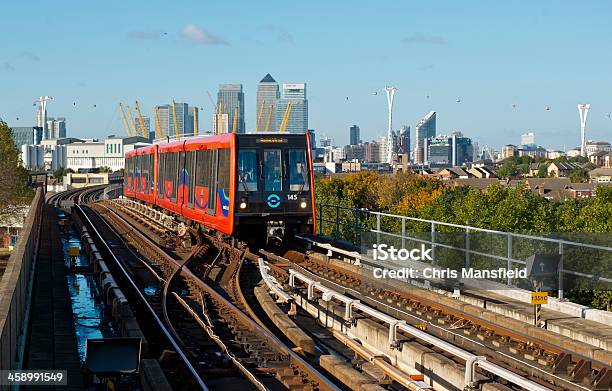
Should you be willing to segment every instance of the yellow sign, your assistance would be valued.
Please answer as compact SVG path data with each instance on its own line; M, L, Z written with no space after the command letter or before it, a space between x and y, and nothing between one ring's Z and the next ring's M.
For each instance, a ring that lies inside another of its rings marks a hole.
M68 248L68 255L71 256L79 256L80 254L80 249L79 247L71 246L69 247Z
M414 327L420 330L425 331L426 331L427 327L426 328L426 324L420 323L416 324L415 323Z
M531 304L534 305L539 305L548 304L548 292L531 292Z
M257 137L256 142L261 143L286 143L289 141L285 138L279 138L271 137L269 138L258 138Z

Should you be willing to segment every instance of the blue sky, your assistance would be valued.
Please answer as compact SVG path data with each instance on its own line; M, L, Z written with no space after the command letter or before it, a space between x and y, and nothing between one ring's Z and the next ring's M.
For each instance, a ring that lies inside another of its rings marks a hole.
M48 105L49 116L67 116L68 134L77 137L96 137L124 133L117 102L138 99L145 114L151 115L153 105L176 100L204 107L200 127L210 129L212 112L207 90L214 96L219 83L236 82L244 84L247 128L254 129L256 117L255 98L256 84L268 71L280 82L307 82L311 127L334 138L339 145L348 142L348 127L353 124L361 126L364 141L382 135L386 126L386 102L382 89L387 83L397 87L394 126L415 125L430 109L438 112L438 132L460 130L483 145L499 146L518 142L521 132L536 131L536 142L548 147L569 148L579 144L578 103L590 103L587 138L612 140L612 75L612 23L612 2L606 1L441 1L257 1L48 1L33 1L4 3L0 29L0 116L13 126L35 124L35 109L31 102L40 95L51 95L56 99Z

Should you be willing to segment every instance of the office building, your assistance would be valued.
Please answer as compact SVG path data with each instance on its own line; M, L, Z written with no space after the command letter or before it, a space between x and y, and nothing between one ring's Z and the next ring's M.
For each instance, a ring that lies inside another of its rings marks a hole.
M501 159L502 160L516 156L518 153L518 147L515 145L509 144L502 146Z
M424 140L424 162L428 164L459 166L473 161L473 148L471 139L463 136L461 133L457 132L447 136L441 136L429 138Z
M410 138L410 126L403 125L398 135L397 149L397 153L404 154L410 154L411 145Z
M140 147L150 145L147 139L140 136L124 137L116 137L112 136L102 140L79 140L66 145L66 151L67 167L75 171L82 170L88 170L103 167L108 167L115 171L124 168L124 157L125 153Z
M17 149L20 150L23 145L35 145L40 144L43 137L43 128L36 126L34 127L12 127L13 140Z
M267 131L277 131L276 124L277 106L280 96L279 85L269 73L258 83L257 90L257 106L255 111L257 118L256 131L260 132Z
M364 156L363 158L364 162L375 163L380 162L380 156L381 152L379 143L375 141L363 143L364 147Z
M605 141L598 141L588 140L585 146L587 156L589 156L595 154L599 152L612 152L612 146L609 142Z
M276 115L276 130L279 131L283 129L281 128L285 114L289 115L283 130L289 132L306 132L308 128L308 103L305 83L285 83L283 86L282 96L279 100ZM289 112L288 107L291 102L291 109Z
M349 131L350 133L350 140L349 144L352 145L356 145L360 144L361 140L360 139L360 130L359 126L355 125L351 126Z
M363 144L358 144L354 145L348 145L344 146L344 155L346 160L349 161L357 160L360 161L364 161L364 152L365 152Z
M199 134L199 114L198 107L192 106L191 105L188 109L188 124L187 128L188 130L188 134L190 134L194 135Z
M416 127L416 139L415 154L414 159L417 164L425 164L425 149L424 140L430 139L436 135L436 111L431 111L424 117L421 120Z
M142 118L144 125L144 129L145 133L144 133L148 138L151 131L150 122L150 118L147 116L142 116ZM141 136L143 135L141 127L140 120L137 118L135 122L136 130L136 135Z
M171 137L169 138L181 137L191 134L188 115L189 107L187 103L182 103L176 102L173 104L166 104L153 107L156 117L156 121L159 121L159 126L162 138ZM178 132L175 129L174 111L176 114L176 124Z
M42 137L46 140L58 139L66 137L66 119L63 117L59 117L55 118L47 118L47 124L46 128L47 134Z
M220 84L217 96L217 111L213 128L217 134L222 133L245 133L244 106L244 96L242 84ZM227 117L225 123L223 119L224 115ZM219 116L219 107L221 108Z
M332 146L332 139L325 135L323 135L320 140L320 147L322 147L323 148Z
M529 132L521 135L521 145L535 145L535 136L534 132Z

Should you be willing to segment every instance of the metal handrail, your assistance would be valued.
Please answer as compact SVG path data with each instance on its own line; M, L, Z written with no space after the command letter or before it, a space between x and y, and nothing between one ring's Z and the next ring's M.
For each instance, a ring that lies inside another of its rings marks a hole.
M507 262L508 269L512 268L513 264L526 264L525 260L513 258L513 238L531 240L541 243L558 245L558 254L561 255L558 267L558 276L559 282L558 297L563 299L563 278L564 274L586 278L596 281L612 283L612 278L594 274L571 270L564 268L564 248L575 247L592 250L603 251L612 256L612 247L572 241L561 238L552 238L521 233L514 233L445 222L400 215L378 211L373 211L366 208L356 208L340 205L324 204L320 203L317 208L318 214L317 219L319 223L319 234L323 234L324 223L328 223L334 226L332 230L333 234L337 240L341 234L341 228L350 228L349 233L354 229L354 236L353 245L361 245L361 234L368 232L377 234L377 243L380 239L380 235L384 235L402 240L402 246L407 240L431 245L435 255L435 249L448 249L462 251L465 255L465 263L468 267L472 255L484 257L493 260ZM506 243L507 251L506 256L483 252L470 248L470 236L479 233L484 233L493 235ZM438 227L448 227L462 229L467 235L464 247L444 243L436 240L436 234L441 233ZM416 237L407 235L406 228L406 222L428 223L431 227L431 232L422 231L431 235L430 239ZM385 232L381 227L381 217L388 217L401 221L402 233ZM354 218L354 223L348 224L340 220L340 211L349 211L354 217L349 217L349 221ZM370 216L375 218L376 228L371 228L363 225L363 220L364 213L366 221ZM335 219L326 218L323 214L330 215L335 213ZM512 286L512 281L508 278L507 284Z

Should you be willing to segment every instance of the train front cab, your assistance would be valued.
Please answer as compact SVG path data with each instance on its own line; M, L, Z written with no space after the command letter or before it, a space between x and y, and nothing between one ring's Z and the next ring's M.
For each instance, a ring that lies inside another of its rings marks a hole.
M314 214L315 202L310 139L308 134L239 134L236 139L237 153L237 160L235 209L235 230L240 237L251 237L266 234L266 238L284 238L297 233L314 232L315 219Z

